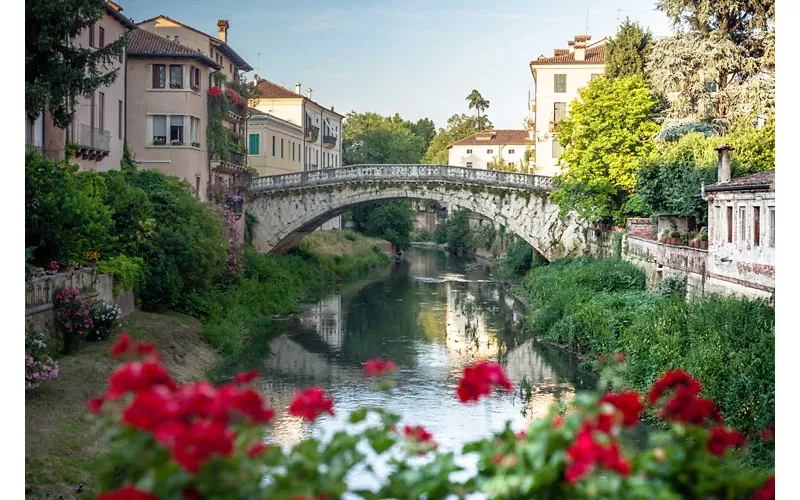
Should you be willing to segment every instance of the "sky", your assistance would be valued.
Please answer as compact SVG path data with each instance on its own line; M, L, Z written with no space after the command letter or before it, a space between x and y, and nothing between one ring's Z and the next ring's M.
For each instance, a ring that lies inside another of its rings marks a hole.
M211 35L217 35L217 19L229 20L228 43L255 69L247 74L249 81L254 74L294 90L294 83L301 82L303 91L311 86L314 100L341 113L373 111L385 115L399 114L408 121L428 117L439 127L445 126L448 117L457 113L470 113L465 98L475 88L491 103L486 113L497 129L520 129L527 114L528 90L534 85L528 64L540 55L553 56L553 48L567 48L567 41L588 31L594 40L613 35L625 16L649 28L656 37L672 34L667 15L655 10L655 0L612 0L607 2L574 0L482 1L388 1L340 0L336 2L311 1L239 0L234 4L208 0L175 0L165 3L154 0L120 0L124 14L138 22L163 14Z

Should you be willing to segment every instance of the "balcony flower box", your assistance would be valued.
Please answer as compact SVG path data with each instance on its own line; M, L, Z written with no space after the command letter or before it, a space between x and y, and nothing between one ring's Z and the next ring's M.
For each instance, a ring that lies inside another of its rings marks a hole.
M166 144L166 140L162 138L155 138L154 136L152 143L155 146L162 146Z
M182 82L178 81L170 81L170 88L173 89L182 89L183 87Z
M200 143L195 141L196 142L192 142L191 145L196 148L200 148Z
M174 139L176 140L171 140L170 144L173 146L182 146L183 144L184 143L180 140Z

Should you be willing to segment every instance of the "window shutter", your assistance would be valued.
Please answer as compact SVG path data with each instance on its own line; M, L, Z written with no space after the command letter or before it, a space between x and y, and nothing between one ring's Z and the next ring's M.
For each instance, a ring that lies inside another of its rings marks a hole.
M249 134L249 154L254 155L259 155L259 134Z
M159 75L159 65L151 65L152 75L152 88L159 88L159 82L160 84Z

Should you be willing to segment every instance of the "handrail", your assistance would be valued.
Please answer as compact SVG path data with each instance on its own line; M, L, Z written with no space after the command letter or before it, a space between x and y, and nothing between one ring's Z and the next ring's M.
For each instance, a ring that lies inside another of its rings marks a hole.
M529 174L443 165L391 164L363 164L269 176L259 176L253 180L253 190L257 192L270 191L291 188L306 187L362 181L387 181L391 182L404 181L430 181L463 182L490 186L548 190L554 189L552 177Z

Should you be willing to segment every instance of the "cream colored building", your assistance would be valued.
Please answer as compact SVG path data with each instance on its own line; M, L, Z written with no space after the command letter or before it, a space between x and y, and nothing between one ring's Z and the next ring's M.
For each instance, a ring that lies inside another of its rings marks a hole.
M534 99L530 104L535 122L536 138L536 174L552 176L560 172L565 165L560 165L558 160L563 150L560 144L554 139L555 123L568 115L571 101L578 97L578 89L585 86L591 79L603 74L605 65L605 45L607 37L592 43L590 35L575 35L574 40L568 41L568 49L555 49L552 57L541 56L529 64L535 85Z
M258 176L276 175L297 172L304 170L302 157L303 139L303 132L300 126L258 110L252 107L250 111L251 115L248 121L248 165L256 170Z
M141 168L157 169L165 173L177 176L190 184L201 199L206 199L206 187L210 179L206 134L208 119L208 102L209 74L222 68L215 61L193 49L141 29L131 33L128 49L128 91L127 140Z
M69 142L75 145L77 152L71 163L79 165L82 170L94 170L105 171L120 168L125 136L126 90L126 54L124 49L122 56L108 67L101 67L100 71L119 70L116 79L112 84L102 86L87 96L78 96L75 100L75 113L73 123L65 130L55 127L47 110L34 122L26 121L26 150L39 150L52 160L63 159L65 145ZM123 8L111 1L104 3L104 14L94 25L81 31L71 42L83 48L100 48L115 41L129 31L135 29L135 25L121 13Z
M533 167L533 159L535 155L535 142L532 137L533 133L526 130L484 130L448 146L449 158L448 165L484 169L498 168L498 163L505 163L505 170L512 169L521 172L528 173L528 167Z

